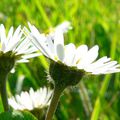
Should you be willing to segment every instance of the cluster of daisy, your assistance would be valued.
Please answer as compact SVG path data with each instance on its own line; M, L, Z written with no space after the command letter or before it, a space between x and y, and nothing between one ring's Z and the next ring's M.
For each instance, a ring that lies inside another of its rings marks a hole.
M68 30L72 29L70 22L66 21L54 28L50 29L50 32L47 34L41 33L35 26L28 23L29 27L29 31L25 26L22 30L20 25L16 28L15 32L12 26L7 35L3 24L0 25L0 76L5 69L8 73L13 68L16 63L23 62L28 62L28 59L42 55L43 55L49 59L50 61L49 73L51 77L54 81L55 87L61 88L65 89L66 87L71 85L75 85L79 82L83 75L88 74L98 75L99 74L107 74L111 73L120 72L120 65L115 61L111 61L111 59L106 56L103 57L97 60L99 47L100 46L96 45L89 49L87 45L81 45L77 47L72 43L70 43L66 45L64 43L64 34L69 31ZM50 105L51 99L52 91L47 88L41 88L35 92L32 88L31 88L29 92L23 92L19 95L15 95L15 97L13 97L9 98L9 105L16 110L32 110L35 108L42 108ZM40 53L37 52L37 50L40 50ZM7 70L6 67L10 67Z

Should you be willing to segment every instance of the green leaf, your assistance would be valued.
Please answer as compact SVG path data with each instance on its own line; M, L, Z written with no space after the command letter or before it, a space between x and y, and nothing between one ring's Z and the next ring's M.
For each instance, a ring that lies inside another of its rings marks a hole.
M37 120L37 118L36 118L30 113L26 111L22 112L18 111L10 111L8 112L4 112L0 114L0 120Z

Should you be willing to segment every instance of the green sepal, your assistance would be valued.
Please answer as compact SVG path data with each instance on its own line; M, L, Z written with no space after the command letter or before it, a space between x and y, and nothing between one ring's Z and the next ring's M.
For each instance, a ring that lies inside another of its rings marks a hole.
M2 70L2 72L5 72L9 73L10 71L13 67L15 63L15 58L13 53L12 55L12 51L10 51L6 53L0 52L0 74Z
M75 67L68 66L58 61L59 62L52 61L50 62L49 73L55 84L55 86L59 86L59 88L65 88L69 86L72 86L77 85L82 78L85 74L85 71L81 70L80 70Z
M3 71L1 72L5 72L9 73L14 66L15 65L15 61L20 59L22 55L23 54L17 55L15 55L17 54L11 51L9 51L5 53L1 51L0 52L0 72Z

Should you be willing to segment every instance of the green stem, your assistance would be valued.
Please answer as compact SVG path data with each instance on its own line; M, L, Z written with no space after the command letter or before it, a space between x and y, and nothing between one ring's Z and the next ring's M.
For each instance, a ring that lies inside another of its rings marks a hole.
M50 105L47 112L45 120L52 120L52 118L54 114L54 113L56 110L59 100L60 97L62 92L63 92L64 88L62 89L57 86L58 87L55 87L54 91Z
M7 95L6 86L7 75L1 75L1 81L0 79L1 83L0 90L2 102L3 103L4 111L8 111L9 110L8 99Z

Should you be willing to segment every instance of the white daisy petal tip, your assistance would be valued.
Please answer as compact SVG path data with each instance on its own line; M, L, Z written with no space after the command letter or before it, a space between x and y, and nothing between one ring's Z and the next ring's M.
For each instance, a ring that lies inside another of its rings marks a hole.
M55 31L62 31L64 33L69 32L67 31L72 29L71 22L67 21L65 21L63 22L55 28Z
M93 46L98 50L99 50L99 46L97 45Z
M32 24L29 22L27 22L30 29L31 27L32 29Z
M3 30L5 28L4 25L5 24L1 24L0 26Z
M99 48L99 46L98 45L94 45L90 50L92 50L93 48L93 50L98 52Z

